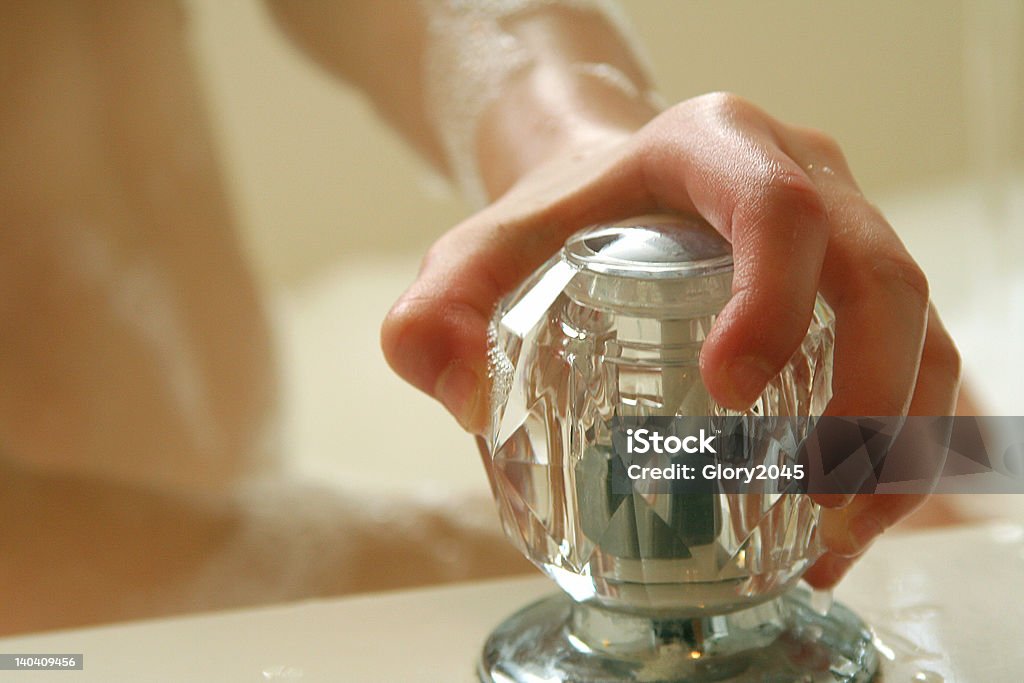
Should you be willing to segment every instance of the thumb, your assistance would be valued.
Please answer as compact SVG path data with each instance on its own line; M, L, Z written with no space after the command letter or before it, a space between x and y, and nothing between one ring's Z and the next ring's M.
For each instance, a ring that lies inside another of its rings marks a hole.
M466 430L481 434L489 416L487 346L488 323L499 298L513 289L555 253L572 233L594 222L613 220L648 211L651 205L639 178L633 175L639 169L621 149L613 149L603 163L593 163L583 173L573 158L568 165L544 169L491 206L448 232L429 250L418 277L387 314L382 327L381 342L386 359L396 373L421 390L440 400Z
M481 432L486 422L486 402L483 398L487 386L486 339L490 311L501 293L497 283L488 278L478 276L479 257L463 255L463 262L451 255L438 256L440 248L435 246L425 260L419 276L387 314L381 330L381 343L386 359L395 372L419 389L440 400L466 430Z

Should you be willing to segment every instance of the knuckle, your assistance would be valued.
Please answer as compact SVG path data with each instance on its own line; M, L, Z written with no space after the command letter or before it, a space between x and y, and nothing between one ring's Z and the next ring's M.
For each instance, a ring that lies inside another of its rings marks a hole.
M780 171L771 175L743 213L742 217L749 223L759 223L767 219L787 224L798 218L806 222L824 224L829 220L827 207L818 190L811 181L804 176L791 172Z
M801 130L801 135L806 146L822 157L828 159L843 159L844 155L839 144L833 137L818 129L809 128Z
M719 91L698 96L689 101L700 110L704 111L714 117L726 120L731 120L747 118L759 111L753 103L743 97L731 92Z
M767 190L769 195L788 211L798 211L802 213L819 213L823 216L827 213L824 201L815 185L805 176L790 172L778 172L769 179Z
M733 92L725 91L716 91L703 96L710 104L716 108L727 110L731 110L742 109L750 104L746 99Z
M927 278L922 270L909 256L901 255L887 255L875 259L870 271L873 282L885 288L899 287L914 296L918 301L923 309L927 307L930 297L930 288Z

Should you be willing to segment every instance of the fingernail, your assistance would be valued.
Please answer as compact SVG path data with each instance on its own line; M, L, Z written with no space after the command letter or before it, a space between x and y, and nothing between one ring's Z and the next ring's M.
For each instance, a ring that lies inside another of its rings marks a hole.
M473 423L479 400L480 388L480 382L476 374L463 364L457 362L450 365L438 379L435 394L442 403L457 420L464 429L471 430L475 427Z
M816 561L804 577L815 588L820 590L834 587L847 572L852 564L852 560L828 552Z
M733 361L727 367L726 374L731 398L734 403L733 407L749 407L758 397L768 382L776 374L772 367L763 359L755 356L743 356Z
M849 533L859 549L864 550L876 538L883 533L884 528L880 523L873 515L863 513L851 518L849 525Z

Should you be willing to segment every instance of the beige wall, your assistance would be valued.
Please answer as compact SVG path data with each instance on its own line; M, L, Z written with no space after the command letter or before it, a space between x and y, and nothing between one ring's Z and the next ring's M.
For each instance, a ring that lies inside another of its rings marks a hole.
M752 99L780 118L829 130L842 143L866 191L872 196L895 193L966 173L968 166L964 26L976 6L965 0L939 0L834 2L737 0L716 1L626 0L623 4L651 58L657 82L671 100L711 90L732 90ZM244 232L260 268L273 282L294 283L310 278L338 259L374 249L421 251L439 231L456 221L465 211L377 120L357 95L342 88L293 50L273 27L258 3L248 0L191 0L194 42ZM1024 123L1017 105L1017 154Z
M638 28L652 54L656 78L668 95L677 98L714 89L730 90L749 97L782 120L824 128L841 142L866 190L882 190L961 170L965 164L961 16L960 0L837 2L780 1L670 2L636 0L626 5L636 13Z

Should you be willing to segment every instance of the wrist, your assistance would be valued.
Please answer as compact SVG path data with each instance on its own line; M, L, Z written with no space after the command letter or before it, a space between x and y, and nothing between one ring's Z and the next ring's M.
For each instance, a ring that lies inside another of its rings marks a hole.
M539 65L521 72L507 82L500 97L491 102L482 114L477 128L475 144L477 166L482 186L490 200L502 194L528 172L557 156L627 138L661 111L650 92L635 84L620 71L606 64L568 63Z

